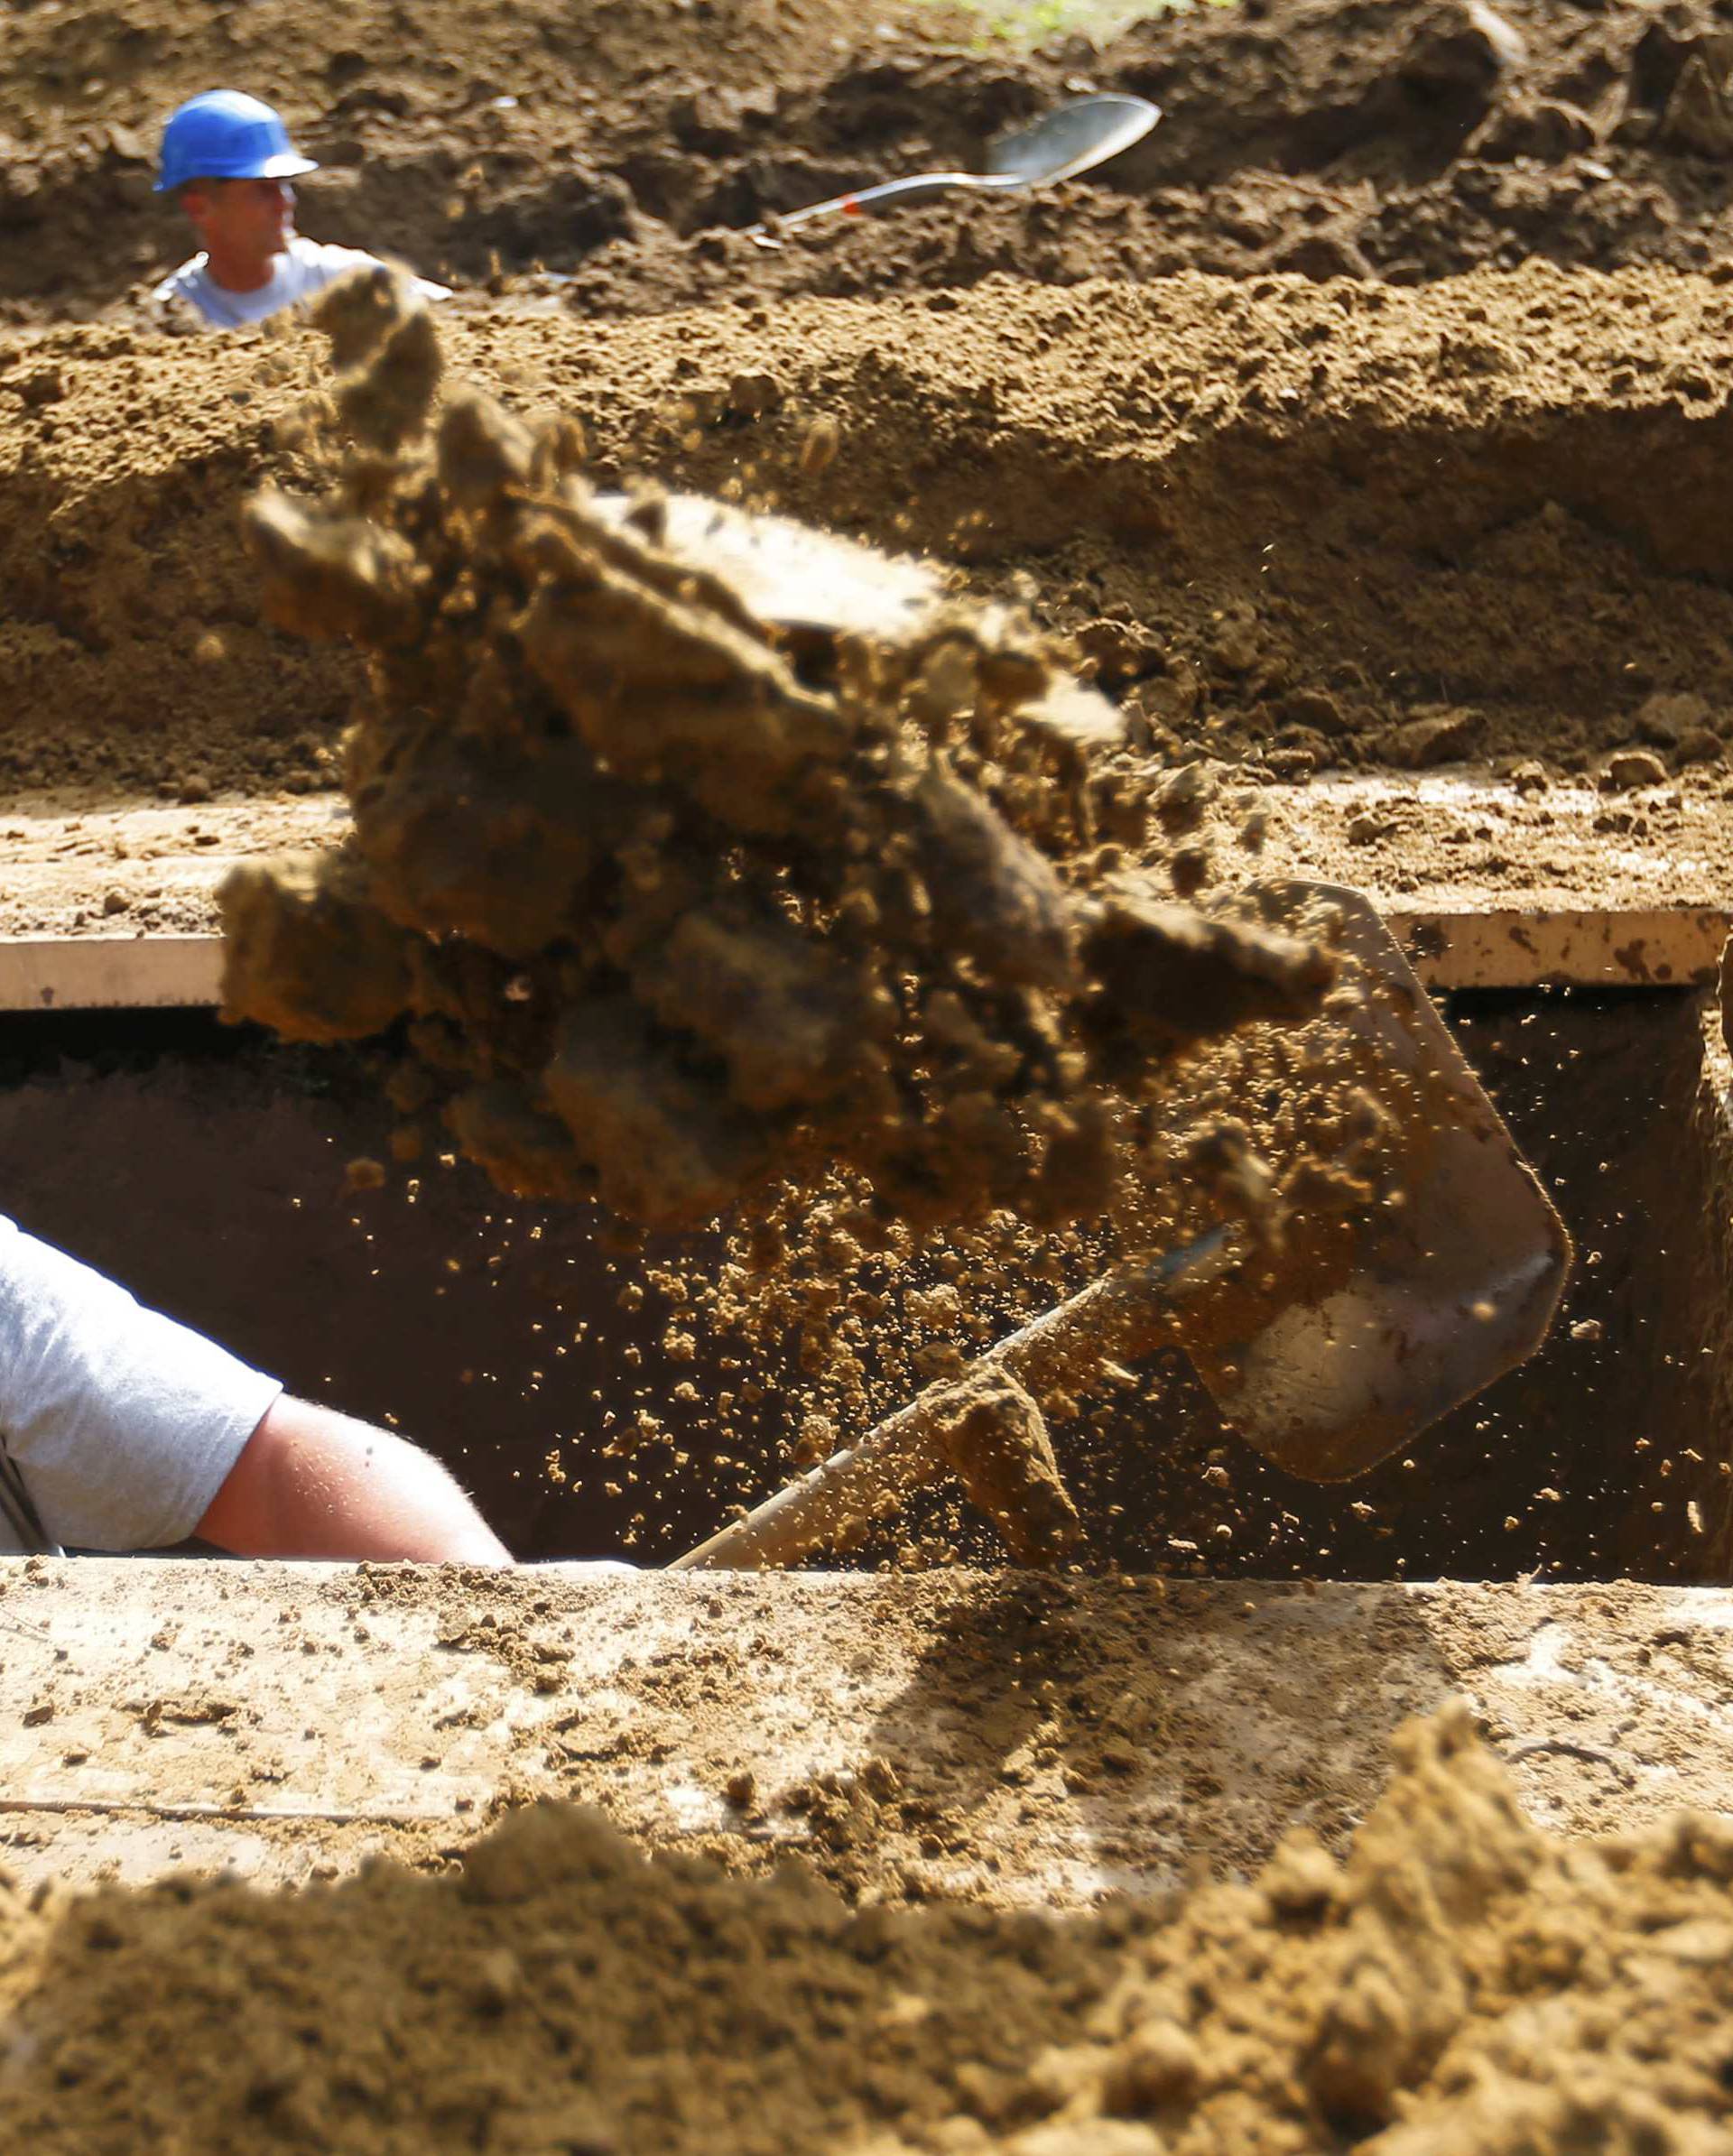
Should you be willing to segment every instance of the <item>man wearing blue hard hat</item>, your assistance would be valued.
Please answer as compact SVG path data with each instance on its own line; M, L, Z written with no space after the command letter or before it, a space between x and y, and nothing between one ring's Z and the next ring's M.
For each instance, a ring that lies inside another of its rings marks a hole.
M311 241L295 233L293 179L318 167L294 149L282 117L269 106L242 92L222 89L196 96L172 114L163 131L156 192L176 194L203 244L202 250L156 287L155 299L189 302L210 327L231 328L258 321L312 297L345 273L376 262L364 251ZM417 277L414 287L426 299L449 298L449 288Z

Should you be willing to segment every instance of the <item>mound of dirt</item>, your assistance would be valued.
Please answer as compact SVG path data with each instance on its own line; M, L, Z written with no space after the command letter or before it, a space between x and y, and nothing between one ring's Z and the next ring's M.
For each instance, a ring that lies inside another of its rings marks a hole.
M1733 2122L1733 1837L1725 1820L1685 1814L1666 1829L1599 1846L1558 1841L1531 1828L1460 1709L1397 1738L1398 1772L1342 1865L1296 1832L1253 1884L1207 1888L1171 1912L1136 1903L1072 1920L981 1910L848 1909L798 1865L770 1882L733 1881L700 1860L641 1855L595 1816L542 1805L510 1817L445 1876L421 1877L384 1860L341 1884L271 1896L224 1880L0 1903L0 2104L19 2142L45 2156L127 2156L144 2145L204 2156L257 2147L405 2156L459 2145L518 2151L809 2152L845 2146L879 2156L1003 2149L1008 2156L1205 2156L1220 2150L1334 2153L1376 2142L1391 2156L1558 2156L1586 2148L1689 2156L1719 2146Z
M365 1038L404 1019L412 1056L396 1082L406 1112L438 1106L462 1149L516 1195L592 1198L648 1229L697 1226L784 1180L803 1187L839 1163L861 1178L885 1216L952 1225L1005 1207L1031 1220L1070 1221L1104 1211L1137 1143L1098 1089L1131 1060L1152 1092L1175 1057L1256 1020L1310 1017L1335 976L1322 950L1245 919L1209 921L1127 878L1070 893L1048 857L1088 854L1093 837L1086 751L1107 720L1012 619L940 604L899 628L856 619L849 559L839 558L834 619L779 629L750 606L723 553L672 537L670 505L653 495L611 520L572 473L582 437L564 420L535 435L472 393L435 406L442 360L432 315L385 272L347 282L320 307L338 363L335 424L354 446L332 492L312 509L273 493L252 512L268 606L282 626L356 642L371 655L370 688L345 750L355 834L343 848L289 871L237 870L224 889L226 1010L301 1039Z
M997 273L1056 285L1101 277L1140 283L1187 270L1254 279L1276 273L1413 285L1489 264L1714 266L1728 255L1727 154L1733 139L1725 29L1709 6L1621 5L1583 10L1446 0L1265 0L1250 6L1163 10L1098 53L1057 49L1023 62L902 49L780 96L773 121L744 99L716 99L636 146L616 165L642 214L631 231L544 260L572 277L568 301L588 314L655 311L749 291L758 299L967 288ZM978 164L990 135L1085 88L1131 90L1157 101L1164 118L1147 141L1085 181L1032 199L945 201L874 224L808 227L768 256L737 238L739 227L885 171ZM864 108L890 116L884 135L854 125Z
M328 785L319 758L354 692L357 671L345 657L301 645L263 625L238 525L239 500L269 472L289 480L297 467L275 431L310 385L312 356L292 346L208 347L191 370L157 341L112 328L60 334L0 351L0 649L9 689L0 724L0 789L15 798L74 785L110 799L116 791L201 801L217 791Z
M1733 697L1722 497L1728 424L1729 306L1718 286L1685 276L1569 274L1535 265L1411 293L1280 277L1242 285L1185 276L1145 291L1098 282L1056 293L996 278L968 294L847 305L814 301L563 334L530 322L495 348L543 354L536 375L584 417L602 473L647 470L680 485L727 486L877 540L962 555L986 588L1031 595L1039 621L1070 632L1133 716L1135 748L1178 762L1200 751L1265 778L1360 763L1404 768L1506 755L1580 770L1614 748L1659 745L1670 768L1717 758ZM1182 834L1194 804L1149 784L1120 773L1121 835L1159 819ZM839 453L816 480L801 473L798 446L815 412L839 423ZM775 384L767 411L730 408L728 386L749 375Z
M1061 284L1102 275L1141 282L1182 270L1417 282L1487 264L1711 266L1728 256L1733 108L1724 26L1704 0L1562 9L1527 0L1256 0L1252 6L1163 11L1100 51L1072 37L1031 55L968 44L941 14L894 6L866 21L828 0L780 8L741 0L662 0L653 8L419 9L366 0L329 30L276 0L194 22L154 0L14 9L0 30L10 97L0 106L0 305L22 319L97 311L188 250L177 215L149 194L157 125L179 97L218 80L238 80L280 102L325 169L307 191L306 225L317 236L370 245L470 284L548 268L575 280L569 297L584 315L634 313L732 299L966 287L997 271ZM813 231L771 254L730 236L758 218L897 171L978 164L988 139L1077 89L1128 88L1160 101L1166 117L1148 143L1086 182L1033 200L926 208L866 229Z
M1183 275L1146 291L1098 283L1053 293L996 278L965 294L736 309L598 327L497 307L441 314L453 364L542 425L561 412L580 421L601 483L649 478L785 509L885 545L970 560L976 587L1030 604L1042 627L1066 632L1127 716L1129 752L1094 781L1101 839L1159 863L1188 847L1222 778L1300 777L1322 767L1538 758L1546 771L1595 769L1616 750L1660 759L1634 772L1719 784L1733 700L1725 520L1728 301L1707 280L1624 273L1609 279L1531 267L1409 293L1277 276L1245 286ZM0 622L21 689L0 722L0 771L23 791L88 779L150 793L189 774L218 790L330 784L327 751L360 674L344 653L292 643L258 623L256 578L237 541L241 504L260 481L311 486L294 414L324 364L309 331L188 343L97 328L0 350ZM1202 758L1204 771L1170 782L1161 765Z
M1728 132L1714 117L1728 73L1723 27L1713 7L1693 4L1567 9L1518 0L1357 0L1346 9L1321 0L1174 13L1135 28L1111 55L1115 80L1162 101L1169 116L1126 181L1172 192L1219 252L1207 266L1255 273L1276 268L1416 283L1489 262L1509 266L1531 256L1602 269L1638 261L1702 266L1726 254Z
M838 0L653 0L643 6L538 0L521 9L364 0L339 18L313 17L282 0L255 0L243 13L189 13L150 0L98 7L54 4L10 9L0 23L0 305L22 319L89 315L191 251L183 219L151 190L161 125L181 98L225 82L272 99L320 165L306 224L316 236L380 247L473 282L542 261L564 268L620 237L673 236L672 199L693 188L741 191L706 153L737 139L729 122L774 140L778 112L790 108L793 171L811 163L811 88L830 111L841 157L893 153L912 126L881 61L899 32L941 69L1003 78L931 42L948 27L942 9L895 0L866 19ZM1042 89L959 101L950 127L967 133L972 113L988 127Z

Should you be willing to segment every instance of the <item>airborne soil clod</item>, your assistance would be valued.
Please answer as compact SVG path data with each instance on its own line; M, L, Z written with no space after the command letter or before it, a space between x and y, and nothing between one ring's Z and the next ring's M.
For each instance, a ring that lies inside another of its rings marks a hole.
M1064 699L1055 655L996 615L950 604L921 616L902 643L853 633L844 557L830 648L795 650L695 548L668 539L669 508L650 496L612 519L559 458L560 432L534 433L473 391L434 403L443 369L431 315L384 270L338 287L318 308L338 363L333 421L352 451L318 506L267 493L249 519L269 611L281 626L356 642L370 655L369 686L345 751L354 838L309 865L238 871L225 887L227 1013L311 1038L376 1032L388 1008L460 1146L514 1195L588 1197L648 1230L697 1226L782 1181L852 1170L887 1216L955 1227L996 1208L1064 1223L1107 1211L1125 1161L1088 1041L1135 1040L1144 1090L1174 1057L1259 1019L1311 1017L1335 979L1327 952L1246 918L1209 921L1123 878L1074 891L1089 816L1080 802L1057 863L1006 817L1033 787L1052 850L1055 810L1088 774L1045 753L1044 708Z
M1027 1392L970 1364L1107 1267L1225 1218L1251 1224L1249 1263L1339 1276L1356 1223L1409 1183L1415 1101L1380 1094L1340 1050L1327 923L1269 922L1233 896L1252 877L1323 876L1428 915L1722 911L1733 883L1732 45L1708 0L1244 0L1022 47L930 6L670 0L319 7L61 2L0 11L0 935L125 939L212 931L224 878L231 1003L307 1050L52 1017L7 1053L0 1205L312 1387L441 1445L533 1556L672 1554L931 1388L954 1404L944 1485L845 1559L917 1568L913 1662L978 1682L890 1701L866 1744L784 1788L743 1730L823 1703L783 1697L774 1605L606 1642L579 1697L541 1573L313 1587L288 1690L248 1729L251 1602L238 1566L214 1630L232 1651L199 1790L238 1811L236 1862L316 1841L320 1732L278 1760L351 1628L437 1601L438 1746L459 1760L484 1712L514 1734L496 1804L430 1814L358 1876L276 1893L226 1878L0 1894L0 2143L53 2156L849 2151L851 2156L1711 2155L1733 2131L1733 1846L1724 1817L1566 1840L1523 1818L1495 1744L1587 1836L1714 1745L1725 1613L1682 1630L1678 1583L1728 1577L1726 1161L1708 1140L1700 1016L1620 939L1645 995L1473 1009L1460 1031L1581 1227L1584 1292L1525 1386L1338 1495L1252 1460L1165 1351ZM364 283L310 324L201 339L144 297L185 236L150 192L155 130L176 99L223 79L272 97L314 157L301 223L459 285L436 317ZM892 172L955 166L1080 88L1131 90L1164 107L1148 140L1083 184L750 240L746 226ZM0 1634L18 1735L50 1745L7 1800L5 1855L21 1867L144 1816L22 1809L122 1786L120 1727L164 1728L166 1688L96 1685L23 1629ZM785 622L679 523L690 496L788 518L931 571L920 625L887 586L873 625ZM1405 1587L1374 1604L1340 1582L1451 1574L1487 1582L1450 1681L1503 1703L1409 1726L1376 1800L1377 1732L1441 1697ZM1004 1908L1007 1847L1080 1820L1069 1914ZM894 1609L789 1581L853 1656L896 1670ZM1278 1716L1234 1657L1275 1574L1324 1621L1273 1633ZM1283 1716L1316 1741L1273 1778L1268 1816L1307 1818L1274 1854L1237 1809ZM544 1747L539 1788L651 1791L629 1841L596 1814L512 1803ZM1182 1899L1117 1899L1114 1863L1155 1851L1218 1873ZM1005 1529L1021 1558L1210 1580L1028 1578L1003 1568ZM1662 1580L1587 1590L1559 1665L1548 1577ZM935 1772L895 1742L938 1696ZM1674 1713L1660 1746L1617 1717L1625 1697ZM596 1750L561 1766L565 1713L594 1715ZM464 1704L467 1654L499 1666L486 1707ZM153 1865L179 1863L176 1824L149 1819ZM1170 1614L1114 1632L1116 1592Z
M968 1499L990 1518L1004 1536L1014 1561L1027 1566L1052 1565L1070 1552L1080 1538L1080 1526L1076 1509L1064 1487L1038 1402L1014 1379L1000 1372L984 1372L962 1386L936 1429L939 1440Z

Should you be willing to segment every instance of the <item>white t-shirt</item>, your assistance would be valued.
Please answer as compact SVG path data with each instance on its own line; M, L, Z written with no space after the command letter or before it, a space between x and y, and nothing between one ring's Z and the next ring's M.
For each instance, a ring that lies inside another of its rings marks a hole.
M361 250L315 242L297 234L274 259L276 267L269 282L255 291L236 293L217 283L209 272L208 256L201 251L156 286L153 297L160 301L179 299L190 302L212 327L227 328L260 321L283 310L311 299L341 276L360 267L381 266L375 257ZM411 279L413 290L425 300L442 300L450 297L450 288L417 276Z
M82 1549L118 1551L167 1547L190 1536L283 1386L197 1333L141 1305L119 1285L0 1217L0 1554L39 1548L15 1501L20 1487L49 1541Z

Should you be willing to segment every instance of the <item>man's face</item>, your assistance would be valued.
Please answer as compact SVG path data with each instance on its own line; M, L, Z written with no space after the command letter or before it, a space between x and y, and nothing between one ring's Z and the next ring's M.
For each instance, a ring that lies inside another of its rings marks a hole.
M289 182L275 179L206 180L187 190L185 209L209 252L222 258L266 260L283 250L294 231L295 192Z

